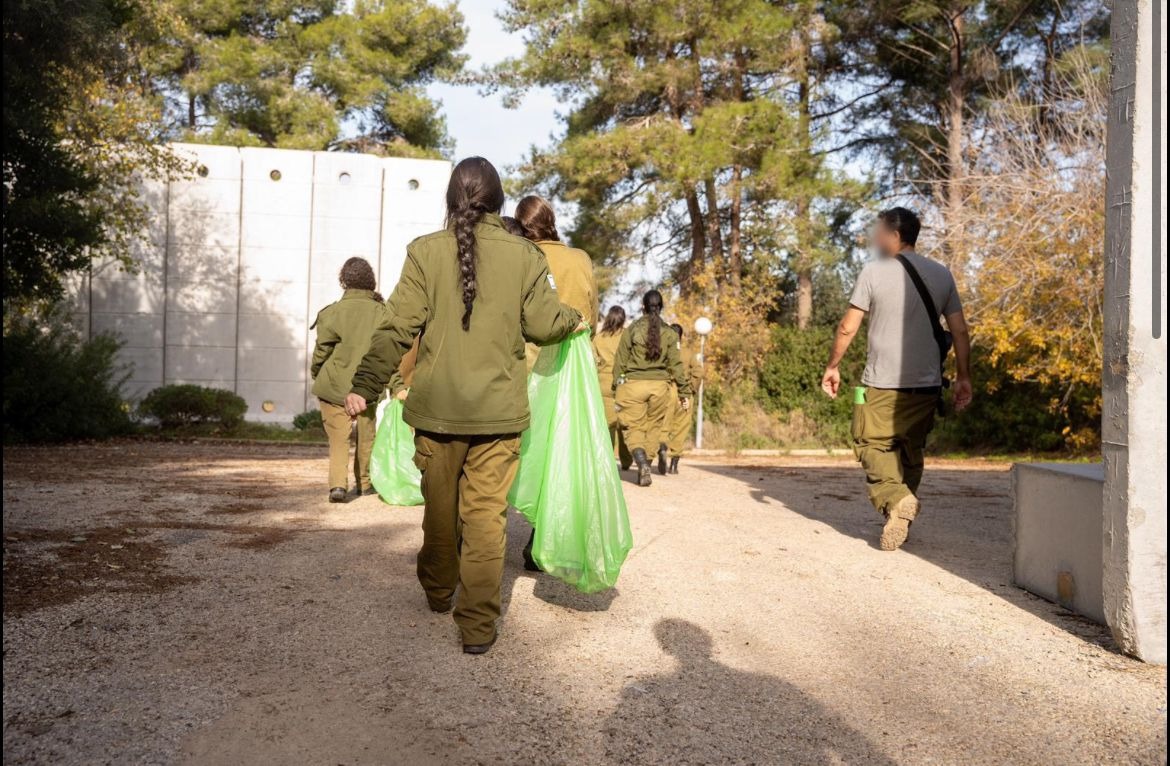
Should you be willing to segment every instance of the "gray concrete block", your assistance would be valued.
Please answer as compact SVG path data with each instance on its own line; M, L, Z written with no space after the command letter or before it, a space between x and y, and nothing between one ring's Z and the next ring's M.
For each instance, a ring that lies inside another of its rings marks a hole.
M149 348L161 348L163 336L163 316L159 314L132 314L93 312L92 317L92 332L96 334L106 332L115 334L122 340L126 347Z
M303 386L305 380L306 356L304 347L296 348L260 348L240 349L238 356L238 378L239 382L250 381L297 382Z
M236 371L236 351L234 347L188 347L168 346L166 358L166 378L168 382L200 379L234 380Z
M1103 624L1105 620L1103 588L1102 496L1105 474L1101 464L1072 464L1038 463L1014 465L1012 469L1013 498L1015 507L1013 573L1015 583L1026 590Z
M235 313L190 313L168 312L166 319L166 342L169 347L234 347L236 343L237 319Z

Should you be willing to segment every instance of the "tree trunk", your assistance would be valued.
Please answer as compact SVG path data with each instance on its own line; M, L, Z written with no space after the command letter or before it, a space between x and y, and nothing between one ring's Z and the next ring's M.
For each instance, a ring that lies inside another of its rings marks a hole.
M728 274L733 290L739 291L742 269L741 220L742 198L741 184L742 178L742 165L736 164L733 169L730 187L729 222L729 251Z
M704 269L706 254L706 241L703 217L697 193L694 189L687 189L685 197L690 222L691 242L691 256L684 275L683 286L685 290L689 290L692 277Z
M965 162L963 154L965 85L964 70L964 8L956 11L950 22L952 41L950 52L948 72L948 95L945 106L947 125L947 177L945 181L946 251L952 270L962 265L964 233L962 224L965 172Z
M710 260L718 267L724 260L724 250L719 209L718 190L714 178L708 177L704 184L705 195L707 204L706 217L707 236L710 252Z
M796 199L797 255L796 261L797 283L797 328L804 331L812 324L813 306L813 273L812 244L811 205L810 198L812 178L801 178ZM798 93L798 135L800 143L799 161L806 176L812 170L811 143L810 90L809 64L810 46L806 34L803 30L799 36L800 51Z

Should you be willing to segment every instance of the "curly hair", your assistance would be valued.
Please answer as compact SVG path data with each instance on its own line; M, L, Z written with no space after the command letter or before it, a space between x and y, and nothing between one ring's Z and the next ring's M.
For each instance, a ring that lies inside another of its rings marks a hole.
M351 257L343 265L339 273L339 282L342 289L358 289L371 291L377 301L383 302L383 297L376 291L376 278L373 270L368 261L360 257Z
M643 313L648 319L648 326L646 344L646 359L652 361L659 359L662 354L661 341L661 327L663 323L660 317L663 307L662 295L658 290L652 289L645 294L642 301Z
M515 217L524 231L527 238L534 241L559 241L559 237L556 227L555 212L551 204L541 197L534 195L529 195L520 200L515 211Z
M469 330L474 301L477 294L477 247L475 228L486 213L499 213L504 203L504 194L498 173L491 163L481 157L470 157L459 162L453 170L446 193L447 223L453 230L456 242L463 306L462 326L465 331Z

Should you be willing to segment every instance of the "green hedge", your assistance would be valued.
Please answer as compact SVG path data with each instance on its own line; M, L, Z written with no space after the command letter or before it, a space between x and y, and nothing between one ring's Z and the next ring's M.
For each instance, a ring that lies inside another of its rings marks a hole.
M213 424L229 430L242 424L247 405L244 399L231 391L192 385L167 385L152 390L139 405L139 412L144 416L155 419L164 428L183 428L200 424Z
M59 315L48 318L6 317L4 336L3 410L5 442L49 442L76 439L96 439L125 434L133 429L128 407L120 394L120 388L129 375L129 368L118 363L115 356L122 344L115 336L104 334L85 340Z

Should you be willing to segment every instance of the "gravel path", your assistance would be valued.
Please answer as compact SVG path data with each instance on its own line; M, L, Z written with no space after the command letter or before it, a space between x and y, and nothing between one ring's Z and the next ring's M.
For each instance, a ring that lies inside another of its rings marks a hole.
M379 764L894 764L1031 764L1164 763L1166 759L1166 671L1117 655L1105 630L1014 588L1010 582L1010 504L1006 466L975 462L932 464L924 488L924 512L904 550L885 554L874 547L881 523L866 505L859 469L848 460L801 458L687 461L679 477L657 477L649 490L626 485L636 543L615 591L588 597L522 570L519 552L527 531L519 517L511 522L500 642L486 658L462 656L451 618L428 612L412 571L422 509L391 508L370 497L340 506L324 502L325 452L319 448L127 442L94 446L4 449L4 746L6 763Z

